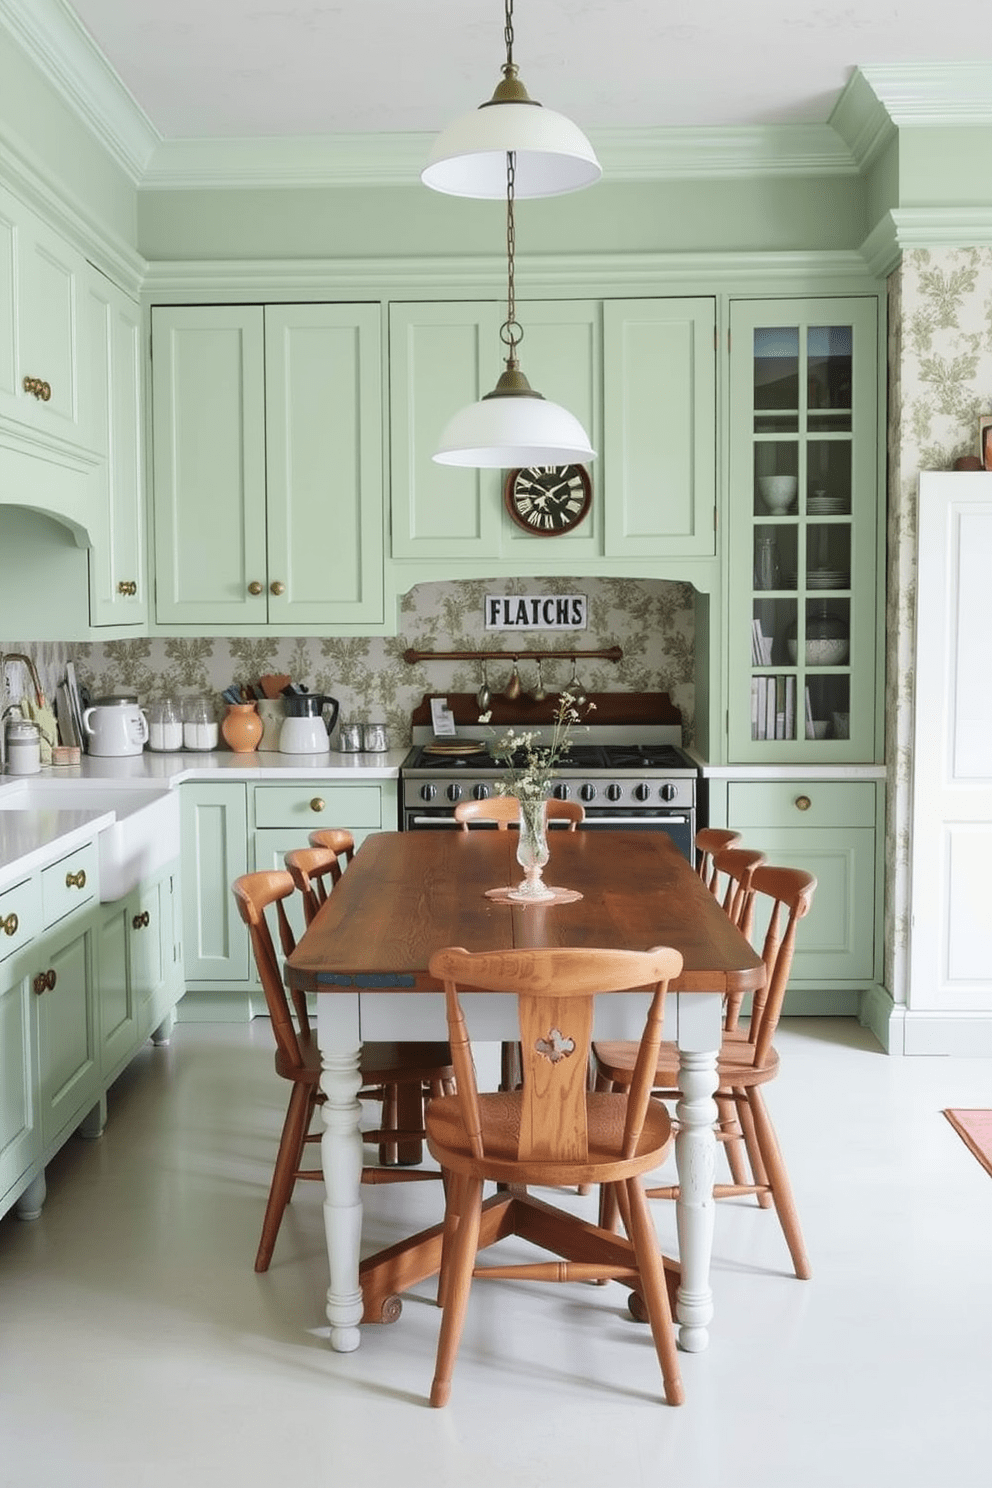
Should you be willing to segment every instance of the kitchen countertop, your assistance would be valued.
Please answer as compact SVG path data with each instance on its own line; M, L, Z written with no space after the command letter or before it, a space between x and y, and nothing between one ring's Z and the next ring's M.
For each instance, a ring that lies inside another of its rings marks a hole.
M318 756L295 756L278 753L236 753L232 751L154 753L146 750L140 756L122 757L84 756L79 766L64 767L49 766L30 776L0 776L0 796L16 793L24 784L43 789L45 781L79 783L79 806L0 810L0 890L89 841L116 820L113 811L86 808L86 789L100 787L102 798L110 785L123 791L158 783L168 790L187 780L252 780L309 779L351 781L396 779L407 748L376 754L344 754L332 751Z

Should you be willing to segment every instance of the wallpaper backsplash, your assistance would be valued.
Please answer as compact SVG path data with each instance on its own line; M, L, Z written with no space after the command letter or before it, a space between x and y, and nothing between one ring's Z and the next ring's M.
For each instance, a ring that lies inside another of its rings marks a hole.
M951 470L958 456L979 454L978 419L992 412L992 248L908 250L889 285L889 424L886 731L889 772L886 851L887 883L885 984L898 1004L905 1002L911 823L918 478L921 470Z
M407 647L428 650L598 649L619 645L625 653L621 662L579 662L578 678L585 691L666 691L683 714L685 743L692 741L694 713L694 615L692 586L668 581L560 578L552 580L481 580L423 584L412 589L401 601L401 633L394 637L304 638L138 638L105 642L63 643L0 642L0 651L24 651L36 661L45 691L51 697L69 659L76 661L79 678L97 696L123 688L137 692L142 703L161 697L209 696L222 717L221 692L232 683L255 682L261 674L288 673L292 679L338 699L342 721L386 722L391 746L408 743L410 714L425 692L476 691L481 683L481 666L471 662L406 664L402 654ZM588 598L588 628L582 631L499 633L484 630L483 606L486 594L541 594L582 593ZM556 690L569 681L572 663L556 662L544 666L545 689ZM507 684L511 663L490 662L489 682L494 693ZM537 685L536 663L520 663L523 690Z

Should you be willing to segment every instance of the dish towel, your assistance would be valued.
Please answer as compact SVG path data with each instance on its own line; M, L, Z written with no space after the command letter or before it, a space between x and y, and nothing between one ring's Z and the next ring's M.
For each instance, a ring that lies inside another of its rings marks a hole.
M20 705L22 716L35 723L39 730L40 738L40 752L42 765L50 765L52 761L52 749L58 741L56 720L53 711L45 701L40 707L30 696L26 695L21 700Z

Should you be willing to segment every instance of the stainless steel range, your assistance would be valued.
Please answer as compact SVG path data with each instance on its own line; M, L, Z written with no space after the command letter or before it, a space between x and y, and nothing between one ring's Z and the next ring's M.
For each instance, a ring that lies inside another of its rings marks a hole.
M583 803L586 828L666 831L691 861L696 827L697 767L681 748L681 721L640 723L597 722L578 732L582 742L576 743L556 774L551 794ZM456 740L442 740L436 750L432 727L414 722L413 747L401 767L401 826L404 831L454 827L454 808L460 800L487 799L497 793L503 770L486 748L510 726L550 736L550 726L534 723L532 704L521 719L500 718L488 726L458 722ZM598 718L601 700L616 695L598 695L596 711L586 717ZM550 697L544 705L545 716L555 704Z

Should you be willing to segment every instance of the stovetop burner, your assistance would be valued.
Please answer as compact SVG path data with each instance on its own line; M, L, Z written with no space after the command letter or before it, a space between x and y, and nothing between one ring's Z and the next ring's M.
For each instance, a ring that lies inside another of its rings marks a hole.
M556 773L582 772L612 770L635 771L690 771L694 768L681 751L674 746L661 744L627 745L601 745L580 744L572 746L562 758ZM504 768L488 751L471 748L464 752L436 753L426 747L414 746L404 762L403 769L435 769L442 772L454 770L490 771ZM524 752L518 752L513 763L518 766L525 764Z

